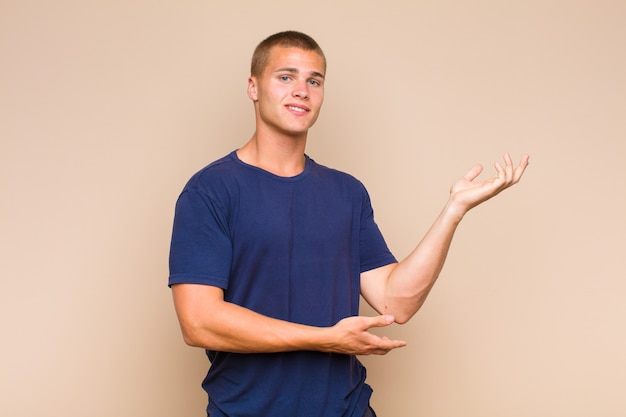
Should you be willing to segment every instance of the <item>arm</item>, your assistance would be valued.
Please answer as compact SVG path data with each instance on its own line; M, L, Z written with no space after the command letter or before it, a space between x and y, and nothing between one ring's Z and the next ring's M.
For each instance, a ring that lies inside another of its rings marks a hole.
M398 323L405 323L419 310L437 279L442 269L452 241L453 236L460 222L469 210L518 182L526 169L529 159L527 155L523 157L519 165L515 169L509 154L504 154L505 165L495 164L497 176L481 182L473 182L482 171L482 166L476 165L463 177L456 182L451 188L449 200L431 227L408 257L396 264L392 264L363 273L361 277L361 292L366 301L376 310L382 314L394 315Z
M368 332L369 328L385 326L393 323L394 317L387 315L375 317L350 317L342 320L332 327L321 328L292 323L267 317L237 305L224 301L222 289L213 286L190 284L175 284L172 288L175 307L185 342L190 345L212 350L240 353L263 353L305 350L363 355L372 354L384 354L395 348L405 346L405 342L376 336Z

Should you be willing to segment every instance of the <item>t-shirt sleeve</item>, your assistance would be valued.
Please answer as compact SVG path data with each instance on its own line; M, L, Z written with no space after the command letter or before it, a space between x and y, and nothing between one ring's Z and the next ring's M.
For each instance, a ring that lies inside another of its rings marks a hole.
M360 240L360 273L397 262L397 261L389 249L379 228L374 219L374 214L369 195L365 189L363 189L364 196L362 206Z
M228 214L218 202L199 190L191 188L183 191L177 200L175 212L169 259L170 272L168 285L172 285L181 283L202 284L227 288L232 258L232 246L228 226Z

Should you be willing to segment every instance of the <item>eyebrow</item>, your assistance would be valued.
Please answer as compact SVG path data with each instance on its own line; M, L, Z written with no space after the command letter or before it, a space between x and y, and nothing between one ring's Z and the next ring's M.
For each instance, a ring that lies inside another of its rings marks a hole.
M296 68L288 67L284 67L286 68L280 68L275 71L276 72L282 72L299 73L300 71ZM321 73L316 71L311 71L310 74L311 76L318 77L324 79L325 79L325 75Z

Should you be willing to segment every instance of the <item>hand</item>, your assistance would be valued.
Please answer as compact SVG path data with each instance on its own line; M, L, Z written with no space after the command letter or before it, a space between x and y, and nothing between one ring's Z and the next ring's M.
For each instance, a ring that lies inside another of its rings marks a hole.
M452 185L450 192L450 198L453 204L457 205L461 209L464 214L472 208L489 199L506 189L517 183L521 178L529 162L529 156L525 155L522 159L517 167L513 169L513 163L510 156L507 152L504 156L505 163L504 167L498 162L495 163L495 168L497 172L497 176L480 182L473 182L482 171L483 167L479 164L470 169L467 174Z
M394 317L389 315L383 315L375 317L371 317L357 316L345 318L329 329L333 333L328 347L324 350L336 353L355 355L371 355L369 354L383 355L394 349L405 346L407 342L399 340L392 340L386 337L379 337L367 331L371 328L388 326L394 322Z

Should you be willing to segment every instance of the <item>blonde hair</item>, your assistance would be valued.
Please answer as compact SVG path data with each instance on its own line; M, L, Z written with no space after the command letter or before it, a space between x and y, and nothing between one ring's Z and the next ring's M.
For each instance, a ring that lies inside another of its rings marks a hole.
M326 69L326 59L322 50L316 41L309 36L303 33L295 31L283 31L270 36L261 42L254 51L251 63L251 76L260 76L267 65L271 50L274 46L287 47L293 47L309 51L313 51L317 53L323 58L324 64L324 72Z

